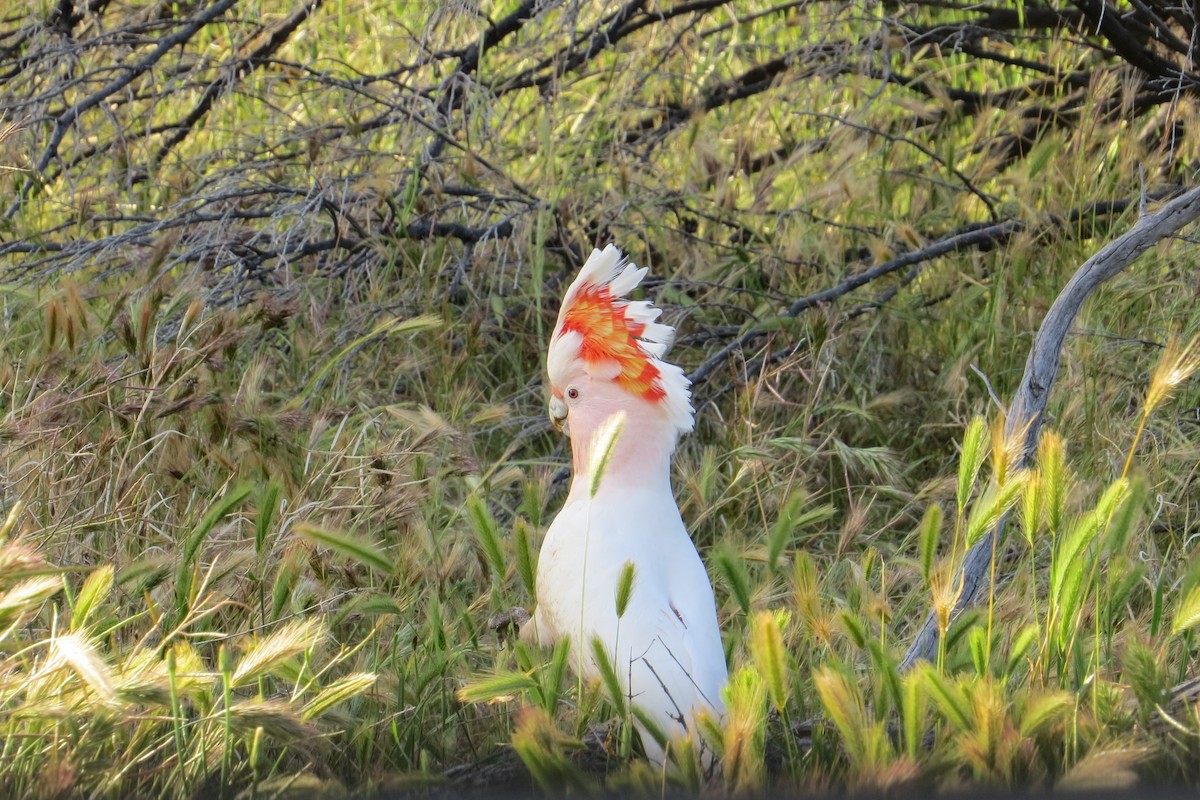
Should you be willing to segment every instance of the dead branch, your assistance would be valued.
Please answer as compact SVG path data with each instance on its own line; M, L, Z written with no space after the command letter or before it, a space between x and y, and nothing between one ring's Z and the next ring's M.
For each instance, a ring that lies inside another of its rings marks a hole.
M238 0L219 0L215 4L175 32L162 38L153 51L140 61L121 70L121 74L103 87L65 110L55 121L54 130L35 166L36 172L43 173L57 153L67 133L81 115L103 103L106 99L122 89L140 75L150 69L165 55L178 45L188 40L208 24L222 15L235 4ZM17 203L9 208L8 217L14 215L21 204ZM32 187L37 184L30 182L27 186Z
M1158 212L1144 216L1127 232L1108 244L1084 263L1059 294L1045 318L1034 340L1020 385L1010 407L1005 429L1010 436L1023 431L1021 466L1029 466L1033 460L1048 398L1058 371L1063 343L1071 325L1083 304L1097 287L1126 268L1144 252L1158 242L1175 234L1188 224L1200 218L1200 186L1166 203ZM1007 518L1006 514L991 532L974 545L965 556L960 579L962 587L952 613L952 619L972 606L986 594L996 544L1001 541ZM920 661L930 660L937 650L939 633L935 615L930 613L914 638L900 667L903 673Z
M794 301L791 306L780 313L779 318L792 318L809 309L832 301L878 278L903 268L923 263L953 252L1002 243L1025 226L1015 219L981 226L973 226L968 230L960 230L926 247L907 253L852 276L833 287ZM703 382L730 356L764 334L761 326L756 324L707 359L688 375L693 385Z

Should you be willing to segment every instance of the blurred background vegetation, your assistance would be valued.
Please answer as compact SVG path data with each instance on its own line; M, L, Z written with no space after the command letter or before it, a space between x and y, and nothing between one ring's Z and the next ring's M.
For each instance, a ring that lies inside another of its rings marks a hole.
M661 787L625 734L596 734L611 714L600 689L577 691L554 654L500 647L485 620L531 598L531 558L565 490L567 453L543 416L542 363L560 293L592 248L613 241L652 273L643 288L680 332L672 357L693 375L699 426L681 445L674 481L684 516L712 573L735 682L723 787L1102 786L1200 780L1195 686L1171 689L1197 675L1200 399L1186 342L1200 329L1198 246L1189 234L1165 240L1097 292L1068 337L1037 474L1013 481L979 425L1012 396L1037 325L1075 268L1149 208L1193 186L1200 167L1196 9L1170 0L963 3L694 0L432 2L34 0L0 11L0 504L0 791L48 796L418 787L444 779L528 781L510 752L545 786ZM998 554L996 590L982 610L957 619L936 664L901 676L895 667L923 615L946 604L965 540L1004 493L1023 519ZM768 709L790 724L823 716L797 739L767 724ZM666 780L695 790L701 779L681 762Z

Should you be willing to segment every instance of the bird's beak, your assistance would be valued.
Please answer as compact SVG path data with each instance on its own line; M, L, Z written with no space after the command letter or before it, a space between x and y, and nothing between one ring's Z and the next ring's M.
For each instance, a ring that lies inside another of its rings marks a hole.
M568 413L568 409L566 404L560 397L552 396L549 402L548 412L550 420L554 427L560 431L566 432L566 421Z

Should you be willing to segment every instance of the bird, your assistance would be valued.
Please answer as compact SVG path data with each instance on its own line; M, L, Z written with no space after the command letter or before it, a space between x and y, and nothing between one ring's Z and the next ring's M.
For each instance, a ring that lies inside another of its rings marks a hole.
M602 677L593 642L598 640L615 670L624 698L666 736L668 745L690 736L710 769L717 762L699 733L699 716L706 713L720 726L725 712L722 695L728 675L712 585L702 560L684 524L671 485L671 460L679 438L695 427L689 382L681 368L663 360L674 337L674 328L657 321L662 311L649 302L627 299L648 271L629 262L614 244L593 251L564 296L547 353L550 421L570 437L573 467L569 494L542 541L535 579L536 607L519 632L522 640L546 646L569 636L572 667L588 682ZM668 754L636 714L633 720L649 762L661 768ZM618 585L633 578L624 609L618 609Z

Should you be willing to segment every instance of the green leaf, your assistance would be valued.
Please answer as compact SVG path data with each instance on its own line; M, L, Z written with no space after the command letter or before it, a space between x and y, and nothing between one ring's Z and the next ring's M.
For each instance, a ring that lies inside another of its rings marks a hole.
M778 560L786 546L791 540L795 525L794 520L802 503L807 500L807 495L801 492L789 494L781 506L778 517L771 527L767 537L768 543L767 563L768 569L774 572Z
M976 673L981 676L988 675L988 650L987 631L982 627L971 628L967 635L968 645L972 656L972 660Z
M803 530L825 522L835 517L837 512L832 504L823 504L800 510L809 499L806 494L798 492L789 495L768 535L768 568L774 572L779 558L788 545L794 540L796 531Z
M292 590L302 569L302 556L297 548L286 553L276 573L272 586L272 620L279 620L286 604L291 596Z
M561 694L561 690L566 671L570 649L570 637L563 636L556 644L549 663L542 671L544 678L541 682L541 688L545 711L552 714Z
M879 677L879 682L883 691L883 695L892 708L900 709L903 701L900 677L895 660L887 652L882 642L876 638L871 638L868 643L868 647L875 672ZM888 705L880 702L876 715L880 719L887 713Z
M866 627L862 620L848 610L842 610L839 615L843 630L859 649L865 649L867 646L868 636Z
M1145 497L1146 485L1144 480L1135 480L1126 483L1126 490L1119 503L1110 518L1106 544L1106 548L1110 554L1116 555L1124 552L1131 531L1138 516L1138 512L1142 509Z
M924 741L926 729L926 696L923 690L923 679L919 672L907 673L902 679L901 706L901 715L904 734L905 750L910 759L916 760L924 747Z
M212 529L251 493L252 487L246 483L236 487L208 509L197 526L185 538L177 571L176 586L176 597L177 611L181 616L190 601L193 570L200 547Z
M294 532L331 550L366 566L384 575L390 575L394 570L394 565L385 552L373 544L355 535L344 532L336 532L321 528L306 522L298 522L293 527Z
M668 743L668 738L666 733L660 724L661 720L656 716L652 716L639 707L635 705L633 709L633 715L638 721L644 733L648 733L650 736L660 747L665 749Z
M1056 598L1063 594L1063 587L1072 574L1079 578L1077 566L1081 564L1084 551L1095 539L1099 531L1102 520L1093 510L1078 519L1067 534L1060 538L1051 567L1050 578L1052 595Z
M1056 534L1061 531L1065 507L1068 480L1065 462L1065 446L1061 437L1053 431L1045 431L1040 438L1038 456L1038 473L1042 481L1041 493L1045 499L1044 504L1047 524L1052 532Z
M1031 471L1025 485L1022 500L1022 533L1027 543L1031 548L1045 513L1044 507L1045 499L1042 489L1043 481L1039 472Z
M1119 506L1128 497L1130 485L1129 480L1124 478L1119 478L1108 486L1096 505L1096 511L1098 515L1106 524L1114 517Z

